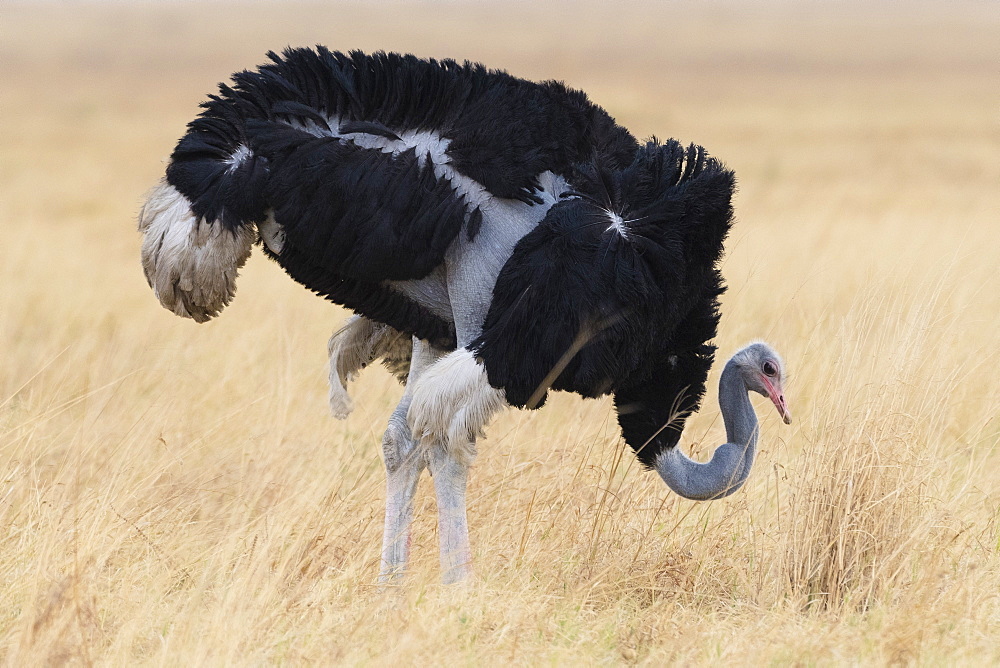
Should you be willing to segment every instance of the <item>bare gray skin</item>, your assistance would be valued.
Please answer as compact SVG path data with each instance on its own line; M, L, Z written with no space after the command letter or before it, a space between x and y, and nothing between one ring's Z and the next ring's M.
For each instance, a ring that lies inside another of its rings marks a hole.
M669 487L683 497L695 500L707 500L725 497L742 487L749 475L754 460L759 432L758 420L748 395L752 391L768 397L774 404L785 424L791 424L791 417L783 391L784 367L779 355L766 343L758 342L749 345L735 353L725 366L719 383L719 402L727 433L727 442L717 448L709 462L701 464L690 459L677 447L664 451L657 459L655 468Z
M534 228L567 187L563 179L545 171L539 178L544 204L532 206L519 201L491 197L477 201L483 216L479 233L473 242L464 234L459 235L446 254L445 267L420 280L389 282L390 287L455 324L457 351L439 350L422 341L414 339L406 391L390 420L382 442L387 471L387 504L380 580L387 585L398 580L407 567L415 490L424 467L431 471L437 499L442 578L445 584L469 579L472 569L465 500L468 470L476 455L476 440L489 418L503 405L499 392L489 386L484 369L466 348L480 333L491 301L493 284L518 240ZM352 407L345 386L358 371L389 349L395 350L403 345L396 331L363 318L354 318L330 340L331 409L336 417L345 417ZM468 185L474 196L481 187ZM406 356L395 353L401 362Z

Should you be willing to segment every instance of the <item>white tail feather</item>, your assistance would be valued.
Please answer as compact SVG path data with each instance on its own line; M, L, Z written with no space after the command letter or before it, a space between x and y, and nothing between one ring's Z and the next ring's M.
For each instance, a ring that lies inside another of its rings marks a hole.
M405 377L412 343L410 337L387 325L375 322L362 316L354 315L330 337L328 344L329 368L329 403L331 412L336 419L344 419L353 411L353 403L347 391L347 385L356 378L359 372L380 357L386 358L385 363L395 375Z
M355 379L359 371L374 360L374 344L380 329L384 326L358 315L351 317L342 327L333 333L328 343L329 367L329 403L331 412L336 419L345 419L353 411L353 403L347 391L347 384Z
M143 233L142 262L146 277L156 296L163 306L178 315L203 322L218 314L231 300L235 293L235 283L239 270L249 257L256 235L253 227L228 230L219 223L212 223L196 217L191 210L190 202L164 179L150 194L139 215L139 231Z

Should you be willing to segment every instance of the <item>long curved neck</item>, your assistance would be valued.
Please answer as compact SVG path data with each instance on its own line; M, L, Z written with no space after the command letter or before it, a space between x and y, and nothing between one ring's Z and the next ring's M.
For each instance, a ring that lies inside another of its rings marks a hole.
M659 455L655 467L670 488L683 497L698 500L718 499L727 496L742 487L749 474L755 457L758 434L758 422L737 364L731 359L724 368L719 387L719 402L727 433L727 442L717 448L709 462L701 464L690 459L677 447L670 448Z
M757 418L748 395L748 390L743 380L738 367L734 361L730 360L726 365L721 376L719 386L719 403L725 425L728 443L746 447L751 452L755 450L759 431Z

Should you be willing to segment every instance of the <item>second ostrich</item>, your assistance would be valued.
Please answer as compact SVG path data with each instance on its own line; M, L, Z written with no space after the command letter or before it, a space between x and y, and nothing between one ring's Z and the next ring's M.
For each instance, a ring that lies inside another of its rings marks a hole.
M642 145L582 93L555 82L533 83L476 65L389 54L338 53L322 48L288 50L255 70L240 72L203 106L172 154L165 178L149 197L140 216L143 270L164 307L202 323L214 316L233 298L236 275L256 243L302 285L359 313L330 340L331 407L340 418L351 410L345 386L363 367L381 357L407 384L383 438L388 490L381 574L388 581L406 568L415 489L423 468L431 469L438 503L442 569L447 583L472 572L464 492L478 437L495 412L508 405L537 409L552 389L591 397L612 394L624 438L644 465L657 471L673 491L692 499L720 499L742 486L751 470L759 429L747 392L768 395L787 423L781 359L766 344L752 344L732 357L722 374L719 397L729 439L706 465L689 460L677 447L685 420L700 404L711 364L723 285L718 265L732 220L733 173L699 147L653 141Z

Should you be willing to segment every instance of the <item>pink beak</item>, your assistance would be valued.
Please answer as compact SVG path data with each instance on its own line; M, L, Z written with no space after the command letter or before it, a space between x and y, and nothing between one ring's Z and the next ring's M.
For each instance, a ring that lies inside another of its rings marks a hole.
M769 399L773 402L780 416L785 424L791 424L792 417L787 405L780 382L776 383L772 383L767 377L761 377L767 390Z

